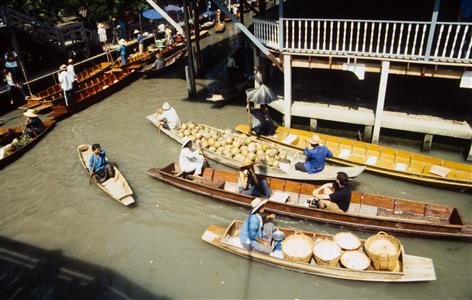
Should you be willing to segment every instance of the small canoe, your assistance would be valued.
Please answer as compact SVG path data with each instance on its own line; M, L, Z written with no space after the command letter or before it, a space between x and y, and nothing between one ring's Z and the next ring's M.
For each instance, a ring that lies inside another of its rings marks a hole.
M164 67L160 69L156 69L152 68L152 64L149 65L143 68L142 72L146 77L151 78L155 77L164 72L170 69L170 68L184 57L187 50L183 48L167 57L164 58Z
M216 23L213 28L216 33L221 33L225 31L225 26L226 26L224 22L219 22L221 23Z
M438 204L427 203L353 191L349 210L345 213L331 212L327 210L310 207L307 200L311 200L313 190L318 187L312 184L273 178L266 178L269 185L273 191L273 195L265 207L268 212L290 217L357 229L367 231L385 231L390 233L422 237L467 240L472 240L472 224L465 224L461 215L456 208ZM161 169L151 168L146 173L154 178L192 192L210 197L223 202L249 207L254 197L240 194L237 187L238 172L208 168L204 168L203 179L190 179L177 176L180 170L177 164L171 164Z
M472 188L472 165L450 161L434 157L383 146L348 139L339 137L316 133L320 138L323 144L329 148L334 156L330 160L340 164L352 166L365 166L367 170L375 173L412 181L428 184L438 185L455 188ZM313 135L313 132L279 127L275 137L265 136L258 136L263 140L275 142L297 149L302 149L305 144L305 140ZM237 131L248 134L250 126L241 124L236 127Z
M115 172L115 176L102 183L98 182L93 176L92 180L97 186L112 198L118 202L123 205L128 206L136 202L133 197L133 192L129 186L127 181L118 169L114 167ZM88 177L90 177L90 173L88 168L88 164L91 153L92 155L91 145L84 145L77 146L77 150L80 161Z
M404 254L405 253L402 245L401 249L401 253L399 257L399 271L386 271L376 270L371 266L366 270L361 271L349 269L344 267L339 264L335 267L323 266L316 263L312 257L310 263L296 262L287 259L262 253L255 251L250 251L243 248L238 244L239 238L239 230L243 222L235 219L227 228L215 225L209 225L200 239L216 247L234 254L256 261L299 272L328 277L342 279L360 281L383 282L411 282L432 281L436 280L436 275L432 259L428 258ZM314 240L321 239L333 239L332 235L314 232L302 231L279 227L279 230L283 231L286 236L296 233L301 233ZM366 241L361 240L362 244Z
M302 151L296 150L269 142L261 141L256 142L263 145L267 148L277 148L287 153L287 160L283 162L277 167L266 165L267 164L258 163L254 166L256 173L261 175L278 178L283 178L295 180L316 181L326 181L335 180L338 172L345 172L351 178L355 178L363 172L365 167L340 167L326 164L325 168L321 172L310 174L295 170L295 163L304 159ZM231 157L212 151L208 148L203 150L208 158L233 168L238 169L242 162ZM202 124L195 124L199 126L208 128L220 135L230 135L234 138L242 138L247 136L239 136L235 133L230 131L226 131ZM184 135L179 136L180 132L160 128L161 131L181 145ZM149 120L157 127L160 126L156 114L145 117Z
M46 119L42 121L46 128L37 136L33 139L26 145L12 153L7 155L4 153L5 149L4 147L8 147L10 145L4 145L0 147L0 151L3 153L0 156L0 169L2 169L8 165L16 160L29 150L40 141L43 137L47 135L55 125L54 121L50 119ZM22 134L23 128L21 128L21 131L15 128L11 131L12 133L11 139L19 137ZM8 142L11 143L11 141Z

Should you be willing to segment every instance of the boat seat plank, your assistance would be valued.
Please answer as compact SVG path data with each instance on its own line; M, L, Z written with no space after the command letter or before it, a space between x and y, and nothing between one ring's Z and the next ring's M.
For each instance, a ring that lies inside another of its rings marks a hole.
M394 206L394 202L393 202L392 198L386 197L387 196L368 194L364 194L362 198L361 205L368 205L380 207L388 209L393 210Z
M425 209L425 205L422 203L418 203L396 199L395 202L395 208L394 212L395 214L402 213L410 213L422 216L424 216Z
M378 207L369 205L361 204L363 205L360 205L359 213L363 215L370 216L377 216L378 212Z
M226 181L224 185L224 190L230 192L235 193L239 193L238 183L230 182Z

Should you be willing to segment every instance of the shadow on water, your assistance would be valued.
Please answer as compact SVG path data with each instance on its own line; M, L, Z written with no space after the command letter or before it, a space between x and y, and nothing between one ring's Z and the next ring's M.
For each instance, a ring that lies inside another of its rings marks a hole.
M47 250L0 236L0 299L171 299L168 297L154 294L135 283L129 279L112 270L63 255L62 250Z

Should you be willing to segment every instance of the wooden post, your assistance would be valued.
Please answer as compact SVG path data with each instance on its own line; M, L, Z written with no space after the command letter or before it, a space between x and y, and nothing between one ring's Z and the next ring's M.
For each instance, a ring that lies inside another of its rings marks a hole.
M291 60L291 56L284 53L283 57L284 89L284 126L290 129L291 125L291 116L292 96L292 79Z
M372 143L377 144L379 141L380 130L381 126L384 106L385 100L385 96L387 87L388 77L390 62L388 61L382 61L381 75L380 78L379 89L375 116L373 134L372 139Z
M199 25L200 27L199 20L199 16L200 12L199 7L199 0L195 1L194 12L194 17L195 37L195 43L196 47L195 56L197 67L197 73L199 76L203 76L203 63L200 46L200 32Z
M186 39L185 37L187 51L189 72L188 73L188 79L190 84L189 97L190 98L194 97L196 95L195 76L194 70L194 66L191 42L191 37L189 23L188 0L183 0L184 17L185 23L185 31Z
M32 94L30 86L28 81L28 77L26 71L24 67L22 56L20 50L16 37L13 26L9 26L10 35L12 47L17 55L18 60L18 64L23 74L28 91L30 95L31 96L33 95ZM15 78L15 81L19 83L18 78Z
M254 86L255 88L259 87L262 83L262 77L260 63L260 58L258 50L255 47L254 49Z
M423 141L422 148L423 151L427 151L431 150L432 143L433 139L433 135L429 134L425 134L424 137Z

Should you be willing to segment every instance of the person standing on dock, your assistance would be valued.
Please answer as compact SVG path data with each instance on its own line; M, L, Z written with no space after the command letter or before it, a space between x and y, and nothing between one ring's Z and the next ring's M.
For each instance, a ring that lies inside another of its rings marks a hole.
M73 63L73 59L71 57L69 60L68 58L67 72L69 75L70 79L73 84L73 90L75 90L78 83L78 80Z
M139 30L135 29L134 34L136 34L137 41L138 45L139 53L144 53L144 38L142 34L141 34Z
M67 108L71 108L73 104L72 101L72 96L73 82L72 82L69 74L67 71L67 66L64 64L59 67L60 72L58 76L58 80L60 84L64 94L65 103Z
M326 158L330 158L334 156L326 146L320 145L320 139L318 135L313 135L308 141L308 145L304 150L304 154L306 157L306 162L297 162L295 165L295 169L304 172L311 174L321 172L325 166L325 162ZM311 145L311 149L308 148L309 145Z
M123 39L120 39L119 42L119 47L116 48L116 52L119 52L120 54L121 60L121 64L122 66L126 65L127 61L126 50L126 46L127 42Z
M113 61L113 59L111 55L110 50L107 39L107 35L105 27L103 23L98 23L97 26L97 31L100 43L104 52L105 52L107 57L107 61Z
M11 46L7 51L4 56L4 65L7 70L12 74L15 81L19 81L18 62L17 63L18 56L17 54Z
M3 76L4 76L3 80L6 86L6 89L9 95L10 99L10 104L14 104L16 98L17 98L15 93L13 92L16 91L21 95L22 99L26 99L26 95L21 85L15 81L15 79L13 75L8 69L4 69L3 72Z

